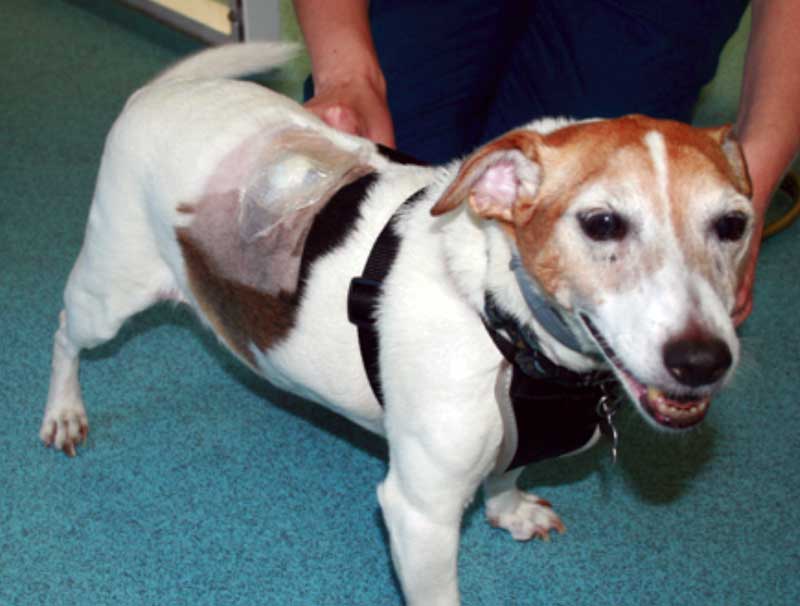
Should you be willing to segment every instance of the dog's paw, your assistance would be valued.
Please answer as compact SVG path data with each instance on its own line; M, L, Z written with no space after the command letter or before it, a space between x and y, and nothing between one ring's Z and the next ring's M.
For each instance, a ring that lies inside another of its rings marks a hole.
M515 540L522 541L538 538L548 541L550 537L550 531L554 530L561 534L567 530L559 517L553 510L550 503L532 494L516 490L513 499L508 499L509 495L502 495L507 498L497 500L493 503L488 503L486 514L491 526L507 529Z
M88 421L85 411L82 406L67 406L54 410L46 410L39 434L42 441L46 446L52 446L71 457L76 455L76 447L85 441L89 430Z

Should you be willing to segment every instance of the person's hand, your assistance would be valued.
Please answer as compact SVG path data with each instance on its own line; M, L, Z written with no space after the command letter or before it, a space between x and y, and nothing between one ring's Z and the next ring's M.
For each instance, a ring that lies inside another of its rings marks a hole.
M330 126L342 131L367 138L375 142L391 147L395 147L394 130L384 91L374 86L366 80L330 83L320 87L314 96L304 106L314 113Z
M732 316L736 326L740 325L750 314L753 304L752 292L764 218L773 192L779 183L784 172L800 149L800 115L796 110L800 96L800 72L796 68L800 55L800 44L795 25L800 17L800 2L773 2L769 0L752 0L752 25L746 59L737 125L737 132L747 164L753 187L753 206L756 216L750 254L741 279Z
M754 225L746 261L741 274L732 316L735 326L739 326L749 317L753 308L753 290L758 258L760 251L765 215L775 187L775 168L767 155L760 153L757 145L752 144L748 141L741 146L748 164L752 185L752 201L754 213Z
M394 130L386 95L386 83L372 38L368 14L369 0L294 0L295 11L310 55L315 96L304 105L329 125L345 132L361 136L390 147L395 147Z
M772 136L773 132L763 128L741 138L741 143L752 185L752 202L754 213L754 223L748 256L742 271L732 316L735 326L740 326L751 314L753 307L753 290L766 213L773 195L779 185L784 173L786 162L785 157L792 157L787 153L780 153L777 136Z
M755 276L758 257L760 251L761 239L763 228L763 217L757 213L756 221L750 245L749 256L744 267L736 298L734 310L732 316L735 326L740 326L747 318L751 314L753 307L753 288L755 280Z

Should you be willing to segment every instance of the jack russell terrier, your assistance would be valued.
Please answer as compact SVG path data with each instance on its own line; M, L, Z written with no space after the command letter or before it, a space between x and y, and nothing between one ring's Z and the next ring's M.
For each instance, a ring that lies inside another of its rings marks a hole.
M459 604L456 564L462 512L483 485L488 520L521 541L564 529L548 503L515 487L523 464L588 448L610 424L617 385L653 427L677 432L696 426L706 415L711 397L729 380L739 358L739 345L730 316L752 232L751 186L741 151L727 127L706 129L634 115L610 120L545 119L523 126L442 167L427 167L361 138L335 131L297 104L254 83L230 79L281 65L296 51L289 44L261 43L209 49L174 66L132 96L107 137L82 249L68 281L54 345L50 388L40 436L44 442L73 456L89 430L78 378L79 352L112 339L125 319L165 298L188 304L236 357L277 386L328 407L389 440L389 473L376 490L391 542L391 554L408 604L429 606Z

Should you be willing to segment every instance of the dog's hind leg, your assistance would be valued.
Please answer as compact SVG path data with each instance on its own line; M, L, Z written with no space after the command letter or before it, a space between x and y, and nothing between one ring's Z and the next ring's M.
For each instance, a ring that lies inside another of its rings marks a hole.
M563 534L565 527L549 503L533 494L520 490L517 486L518 478L524 468L520 468L501 474L491 474L484 482L484 489L486 505L486 514L491 526L507 529L515 540L524 541L537 537L548 541L550 531L555 530Z
M114 337L125 320L158 300L164 290L173 290L171 273L154 250L143 247L141 242L135 245L120 234L103 233L90 225L81 253L70 275L64 295L65 306L59 317L59 326L54 337L51 375L47 401L39 436L46 446L53 446L71 456L75 455L77 445L85 440L88 430L88 422L79 384L79 351L100 345Z
M54 336L52 359L52 368L47 402L39 436L46 445L51 445L74 457L76 444L85 440L88 430L88 421L82 400L78 378L79 350L68 336L66 315L66 311L62 310L59 316L59 327Z

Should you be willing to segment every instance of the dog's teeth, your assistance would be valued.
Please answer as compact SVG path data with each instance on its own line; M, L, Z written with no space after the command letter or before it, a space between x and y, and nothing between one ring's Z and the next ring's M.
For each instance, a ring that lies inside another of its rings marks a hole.
M664 397L662 393L657 388L650 386L647 391L647 396L650 401L656 404L659 408L664 405Z
M675 401L656 387L648 386L644 397L652 411L663 417L665 423L692 424L702 418L711 403L708 397L692 401L677 395Z

